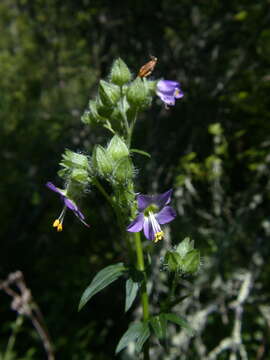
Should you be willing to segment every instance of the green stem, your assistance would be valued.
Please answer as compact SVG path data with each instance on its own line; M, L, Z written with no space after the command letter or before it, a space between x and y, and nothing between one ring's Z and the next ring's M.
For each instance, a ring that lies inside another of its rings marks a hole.
M146 323L149 319L149 301L147 291L147 277L145 269L144 259L142 246L140 233L138 232L134 234L135 246L137 257L137 269L142 272L143 276L143 280L141 288L141 301L143 313L143 319ZM147 341L144 346L144 360L148 360L150 359L149 354L149 342Z

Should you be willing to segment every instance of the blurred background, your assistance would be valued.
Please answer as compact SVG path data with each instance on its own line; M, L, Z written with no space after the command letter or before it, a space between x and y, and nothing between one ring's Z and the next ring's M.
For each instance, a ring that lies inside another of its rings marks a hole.
M174 309L190 320L198 335L191 339L175 328L170 329L169 352L165 355L156 343L153 348L154 359L270 359L269 345L270 327L270 180L270 21L269 0L210 1L166 0L154 1L34 0L1 0L0 5L0 209L0 278L5 280L10 272L21 270L35 300L39 304L54 345L57 359L87 360L136 359L130 354L114 356L115 346L132 318L132 311L124 315L124 282L119 281L91 300L81 312L76 312L80 296L96 272L105 266L123 259L121 244L111 211L97 192L91 190L81 205L91 226L89 230L83 227L71 213L66 215L63 233L56 233L50 225L60 213L62 205L59 199L44 186L48 180L61 187L61 179L57 177L58 164L65 149L84 152L91 151L95 143L106 143L108 135L105 131L84 126L80 120L90 98L95 96L98 80L107 76L113 60L120 56L134 73L153 55L159 59L152 77L180 81L185 97L168 111L158 100L138 121L133 146L153 154L151 161L139 155L134 158L138 168L137 190L143 193L160 192L174 187L174 205L179 215L172 225L166 246L176 244L186 236L192 236L203 258L200 272L194 276L182 279L183 294L189 297ZM46 359L41 342L30 321L25 319L17 334L12 356L3 358L18 313L11 310L11 298L0 290L0 359ZM157 293L163 295L165 282L157 287ZM164 276L158 269L157 276Z

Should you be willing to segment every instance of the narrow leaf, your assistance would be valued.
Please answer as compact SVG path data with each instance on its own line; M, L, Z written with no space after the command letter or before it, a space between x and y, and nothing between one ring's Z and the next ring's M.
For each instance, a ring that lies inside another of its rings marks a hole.
M143 326L143 327L138 338L137 339L136 343L135 350L137 353L140 353L142 349L145 342L146 342L150 335L150 332L148 323L144 323Z
M171 313L167 313L166 315L165 313L165 318L169 321L170 321L176 324L181 326L182 327L187 330L187 331L190 335L194 335L194 331L190 326L186 320L178 315Z
M101 270L93 279L89 286L87 287L82 296L79 305L79 310L97 293L110 284L119 278L126 270L126 269L123 264L124 263L116 263L118 264L111 265Z
M142 322L136 322L132 324L131 324L126 332L124 333L119 342L116 349L116 354L120 352L123 349L131 342L136 340L144 330L144 326Z
M149 158L151 158L151 155L147 152L137 149L130 149L130 152L134 152L145 156Z
M125 312L127 312L129 310L133 303L136 297L139 287L139 286L138 282L134 282L130 277L126 282L126 293L125 308Z

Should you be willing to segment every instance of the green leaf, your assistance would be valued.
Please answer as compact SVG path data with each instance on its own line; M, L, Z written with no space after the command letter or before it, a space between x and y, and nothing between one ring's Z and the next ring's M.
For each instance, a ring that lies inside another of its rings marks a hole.
M164 313L159 315L155 316L150 319L150 323L152 327L157 338L163 340L161 339L165 339L166 335L166 332L167 320Z
M135 350L137 353L140 353L142 349L145 342L146 342L150 335L150 331L148 323L143 323L143 326L138 338L137 339L136 343Z
M170 321L178 325L179 325L185 329L190 335L194 335L194 331L190 326L186 320L178 315L171 313L166 313L168 314L164 314L165 318L169 321Z
M137 149L130 149L130 152L134 152L145 156L149 158L151 158L151 155L148 153L144 151Z
M119 342L116 349L116 354L120 352L123 349L131 342L137 340L139 337L143 332L144 328L144 324L141 322L136 322L132 324L131 324L126 332L124 333Z
M125 312L127 312L129 310L133 303L136 297L139 287L139 286L138 282L134 282L130 277L126 282L126 293L125 308Z
M124 263L118 263L113 265L108 266L100 271L94 278L88 287L87 287L82 296L79 305L79 312L85 304L97 293L116 280L127 270L123 264Z

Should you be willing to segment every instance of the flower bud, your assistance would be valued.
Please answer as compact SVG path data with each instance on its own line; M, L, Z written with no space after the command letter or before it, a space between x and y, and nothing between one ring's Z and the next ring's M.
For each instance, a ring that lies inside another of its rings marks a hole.
M123 85L131 80L131 73L129 69L125 63L121 58L119 58L114 61L114 62L111 69L110 78L111 82L117 85L121 86Z
M87 183L90 180L89 175L91 171L88 159L86 155L85 155L68 150L66 150L64 154L62 156L62 160L60 164L62 168L59 172L58 171L59 176L66 178L73 178L73 180L83 183Z
M117 182L122 183L127 183L133 176L133 168L131 160L130 161L129 157L125 157L120 159L119 159L114 166L113 175L113 177Z
M151 99L149 95L149 90L147 84L147 80L142 79L138 77L130 84L130 85L127 91L127 99L129 103L138 107L144 107L146 106L150 103Z
M110 106L115 105L120 98L120 94L121 95L119 86L113 84L105 81L103 80L100 81L99 90L99 95L102 102L105 106Z
M178 271L180 269L181 263L181 259L180 255L176 252L172 251L167 251L167 252L164 259L165 264L168 266L169 271L174 272Z
M93 158L93 165L96 170L97 170L98 174L105 177L111 174L113 170L113 164L112 160L103 147L99 145L97 145L94 150L92 160Z
M121 140L121 138L117 135L115 135L111 140L107 148L107 152L114 161L116 161L124 157L126 157L129 155L129 151L127 146L126 146L125 142Z
M193 273L197 272L200 266L200 255L199 251L194 249L186 254L183 258L182 260L181 271L184 273Z

